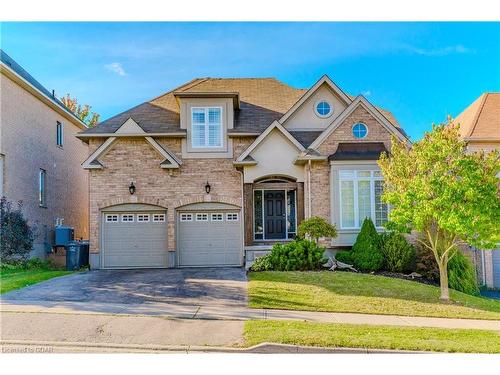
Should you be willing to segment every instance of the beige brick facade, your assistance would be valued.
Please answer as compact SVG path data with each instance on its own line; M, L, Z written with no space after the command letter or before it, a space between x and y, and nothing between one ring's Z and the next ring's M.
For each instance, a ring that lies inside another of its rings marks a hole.
M99 230L101 210L106 207L113 205L127 203L147 203L161 206L167 208L168 224L168 246L170 251L175 251L176 247L175 238L175 209L186 204L207 201L227 203L242 207L242 176L232 164L232 159L183 159L181 169L167 170L160 168L160 164L163 160L160 154L152 148L150 144L142 138L122 138L117 141L108 153L99 159L104 166L103 170L90 170L90 244L92 253L98 253L100 246L99 241L100 235ZM181 150L181 139L157 138L158 142L173 152L180 158ZM237 156L252 142L253 138L237 138L233 142L234 152ZM103 142L99 140L90 140L90 153ZM130 195L128 187L132 180L137 188L135 195ZM211 184L211 193L208 198L203 190L207 181Z
M391 133L384 127L363 107L359 106L328 136L320 146L318 151L323 155L327 156L333 154L336 150L340 142L384 142L387 149L390 149L391 137ZM311 174L311 215L323 217L329 221L331 217L330 170L329 162L326 161L312 162ZM368 128L368 135L362 140L356 139L352 133L352 126L359 122L366 124ZM306 212L308 212L308 201L306 198Z

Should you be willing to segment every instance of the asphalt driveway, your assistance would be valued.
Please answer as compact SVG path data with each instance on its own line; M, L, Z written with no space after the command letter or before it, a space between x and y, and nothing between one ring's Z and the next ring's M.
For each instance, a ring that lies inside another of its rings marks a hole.
M247 300L247 280L245 271L241 268L188 268L182 269L99 270L84 272L53 279L2 295L2 301L15 304L29 301L33 303L40 302L74 302L86 306L107 304L130 305L158 304L195 305L215 305L246 306Z

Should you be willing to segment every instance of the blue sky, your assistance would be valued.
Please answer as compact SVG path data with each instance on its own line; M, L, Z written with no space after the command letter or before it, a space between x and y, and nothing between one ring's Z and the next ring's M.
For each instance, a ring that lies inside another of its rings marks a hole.
M61 96L68 92L84 103L90 104L104 119L154 97L196 77L275 77L295 87L308 88L326 72L345 91L354 95L361 93L374 103L391 111L414 140L420 138L433 122L443 122L447 114L456 115L484 91L500 91L500 23L174 23L1 23L1 47L44 85Z

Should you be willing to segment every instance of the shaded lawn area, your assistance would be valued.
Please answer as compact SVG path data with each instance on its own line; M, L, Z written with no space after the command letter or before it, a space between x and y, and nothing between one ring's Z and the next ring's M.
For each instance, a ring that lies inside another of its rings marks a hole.
M249 306L255 308L362 313L393 315L481 319L489 319L500 320L500 301L479 297L472 296L450 289L450 302L446 303L439 300L440 292L438 287L423 284L417 282L373 275L344 272L321 271L323 272L249 272Z
M245 321L244 336L246 346L252 346L264 342L323 347L365 348L376 349L409 350L451 352L476 353L500 353L500 331L453 329L361 325L349 325L345 324L263 320Z
M56 277L72 273L71 271L40 269L14 269L10 270L1 270L0 275L0 294L8 292L12 290L18 289L44 281Z

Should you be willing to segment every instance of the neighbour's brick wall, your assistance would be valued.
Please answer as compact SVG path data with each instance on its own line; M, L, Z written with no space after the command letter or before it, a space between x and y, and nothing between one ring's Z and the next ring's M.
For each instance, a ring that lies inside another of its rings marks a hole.
M359 106L336 128L320 146L318 150L322 155L328 156L335 152L340 142L384 142L386 148L390 149L391 137L391 133L384 127L363 107ZM311 212L312 216L320 216L330 221L331 216L330 187L330 166L328 161L312 162L311 175L311 198L312 196ZM366 124L368 128L368 135L362 140L355 138L352 133L352 126L358 122L362 122ZM308 211L308 201L306 198L306 214Z
M23 201L23 212L29 223L37 228L32 256L45 257L46 251L51 249L56 218L64 219L64 225L74 227L76 237L88 238L89 231L88 222L88 171L81 169L81 164L88 156L88 145L75 137L82 130L79 126L32 94L2 73L0 77L0 144L0 153L4 155L3 194L15 204L19 201ZM46 207L40 207L38 197L40 168L46 170ZM58 121L63 124L63 148L56 145L56 125Z
M169 250L174 251L176 247L175 240L175 208L190 203L201 202L208 198L204 195L204 186L208 180L212 188L210 199L214 202L218 201L242 206L242 177L232 164L233 159L183 159L180 169L169 170L160 168L160 164L164 159L143 138L131 139L125 138L117 140L108 153L99 159L105 169L90 170L90 230L91 252L95 253L99 252L99 226L102 208L112 205L126 203L147 203L159 205L168 209L168 244ZM181 140L176 138L157 138L158 142L181 158ZM253 138L237 138L233 140L235 157L252 142ZM89 142L91 152L97 148L103 141L95 139ZM128 186L133 180L137 190L133 197L128 193Z

